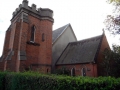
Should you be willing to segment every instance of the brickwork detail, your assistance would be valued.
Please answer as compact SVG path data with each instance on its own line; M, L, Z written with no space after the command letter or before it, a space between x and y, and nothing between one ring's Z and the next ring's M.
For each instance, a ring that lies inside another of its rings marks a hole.
M4 47L3 52L2 59L0 63L0 70L4 70L17 71L15 72L26 70L38 70L41 72L47 73L51 72L51 68L52 52L52 32L53 18L52 13L53 15L53 11L49 9L45 9L39 8L40 9L36 10L36 5L34 4L33 3L31 7L28 6L28 2L27 0L23 0L22 4L19 5L19 8L16 9L14 13L13 11L13 16L11 20L11 24L10 28L6 31L6 35ZM34 42L32 42L30 41L31 35L31 29L33 25L34 25L36 29L34 35ZM9 60L4 58L8 57L6 56L10 56L12 58ZM8 55L9 50L11 50L12 54ZM44 34L44 42L43 39L43 32Z

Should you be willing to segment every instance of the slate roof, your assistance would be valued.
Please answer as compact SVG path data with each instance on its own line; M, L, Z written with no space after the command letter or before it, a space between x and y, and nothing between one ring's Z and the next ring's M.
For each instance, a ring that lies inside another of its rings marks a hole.
M66 25L61 27L57 29L52 32L52 43L54 43L63 33L70 24L68 24Z
M98 52L102 38L103 35L100 35L98 36L86 39L80 41L74 42L69 43L65 50L64 50L62 54L58 60L56 64L56 65L65 64L73 64L86 63L95 62L95 58Z

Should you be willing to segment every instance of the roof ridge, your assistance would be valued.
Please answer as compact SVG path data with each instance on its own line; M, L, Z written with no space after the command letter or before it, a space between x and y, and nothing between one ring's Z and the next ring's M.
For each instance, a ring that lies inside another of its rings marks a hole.
M61 33L58 37L61 36L69 25L70 24L67 24L63 31Z
M58 28L52 31L55 31L59 29L68 25L69 25L69 23L65 25Z
M96 38L101 36L101 38L103 34L101 35L100 35L88 38L83 39L78 41L70 42L70 44L80 42L92 39Z
M63 28L63 30L61 30L62 32L60 32L60 34L57 36L57 38L53 41L53 43L56 42L56 41L63 34L66 29L70 24L67 24L57 29L52 32L56 31L62 28ZM64 27L64 28L63 28Z

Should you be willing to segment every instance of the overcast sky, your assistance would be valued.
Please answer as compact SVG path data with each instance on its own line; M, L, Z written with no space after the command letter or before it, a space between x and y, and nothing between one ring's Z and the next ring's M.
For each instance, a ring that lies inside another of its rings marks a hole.
M78 40L91 37L102 34L102 28L104 28L104 26L103 22L107 14L109 14L112 12L111 5L107 4L106 1L107 0L29 0L29 5L30 7L33 3L37 5L37 8L50 8L54 13L54 21L55 21L53 25L53 30L54 30L60 27L69 23L70 23L76 35ZM22 0L0 0L0 36L0 55L1 57L3 47L5 32L9 26L10 24L10 19L12 18L12 14L19 5L20 4L22 3ZM109 39L108 40L110 44L115 42L114 38L109 38L110 37L108 34L107 36Z

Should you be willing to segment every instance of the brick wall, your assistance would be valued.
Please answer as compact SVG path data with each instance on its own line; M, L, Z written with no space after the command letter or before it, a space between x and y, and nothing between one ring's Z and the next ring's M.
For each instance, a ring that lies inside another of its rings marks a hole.
M103 60L103 56L104 58L103 53L105 49L106 48L110 49L109 45L106 38L105 34L103 34L103 36L102 40L98 54L97 59L97 66L98 72L97 70L98 76L99 76L103 75L103 71L101 65L100 64Z
M78 76L82 76L82 68L85 68L86 72L86 76L95 77L97 77L97 71L96 67L97 69L97 64L89 63L87 64L81 64L67 65L59 65L58 64L57 69L62 69L60 68L64 67L70 70L70 72L72 68L75 68L75 75Z
M13 55L11 60L7 61L6 66L6 70L15 71L22 71L27 69L38 70L44 72L51 72L51 68L52 52L52 22L51 22L48 20L41 20L32 16L29 16L29 23L27 23L20 21L15 23L15 28L12 29L16 31L15 32L14 35L12 34L14 36L13 38L14 39L12 43L9 44L5 44L5 45L9 45L13 50L14 51L14 55ZM34 24L36 28L35 35L35 43L40 44L40 46L26 43L30 41L31 32L31 28ZM19 60L20 58L20 51L25 51L26 53L26 60ZM42 41L42 35L44 32L44 41ZM9 33L9 35L5 35L7 36L6 38L10 35ZM6 41L10 41L7 39L6 39ZM13 37L9 38L11 39ZM7 46L6 46L4 47L9 47ZM12 44L13 43L13 47ZM5 62L4 63L5 65Z
M5 44L4 43L3 55L1 56L5 56L0 60L0 70L5 70L16 71L21 71L30 69L34 70L38 70L46 73L47 72L51 72L51 68L52 52L52 27L54 19L53 18L53 11L49 9L41 9L43 8L36 9L36 5L34 4L32 4L31 8L29 5L28 7L28 2L27 0L23 0L22 4L20 4L18 8L13 12L13 16L11 20L11 24L9 29L6 33ZM31 29L33 25L34 25L36 29L35 32L35 38L34 42L30 42L31 34ZM43 36L44 40L42 38Z
M25 62L23 61L22 60L21 67L30 68L35 70L36 67L36 70L41 69L41 68L45 70L42 71L46 72L48 68L50 71L51 69L51 65L52 49L52 22L51 22L47 20L41 20L31 16L29 16L30 24L29 22L28 28L27 30L27 26L26 29L25 28L26 24L25 26L25 22L23 25L24 25L24 29L26 30L28 31L26 31L27 33L27 40L25 43L26 45L22 44L21 45L21 50L22 50L26 49L27 59ZM28 42L30 41L31 29L31 28L34 24L36 28L35 35L35 43L40 44L40 46L31 45L31 44L26 44L26 43L28 40ZM46 40L42 41L42 35L44 32L44 39ZM24 48L25 47L27 48Z
M6 70L5 63L6 65L5 61L6 62L5 60L8 54L10 47L9 49L10 40L11 28L9 28L6 32L4 44L3 51L2 55L3 54L2 58L3 57L1 61L0 62L0 69L1 71Z

